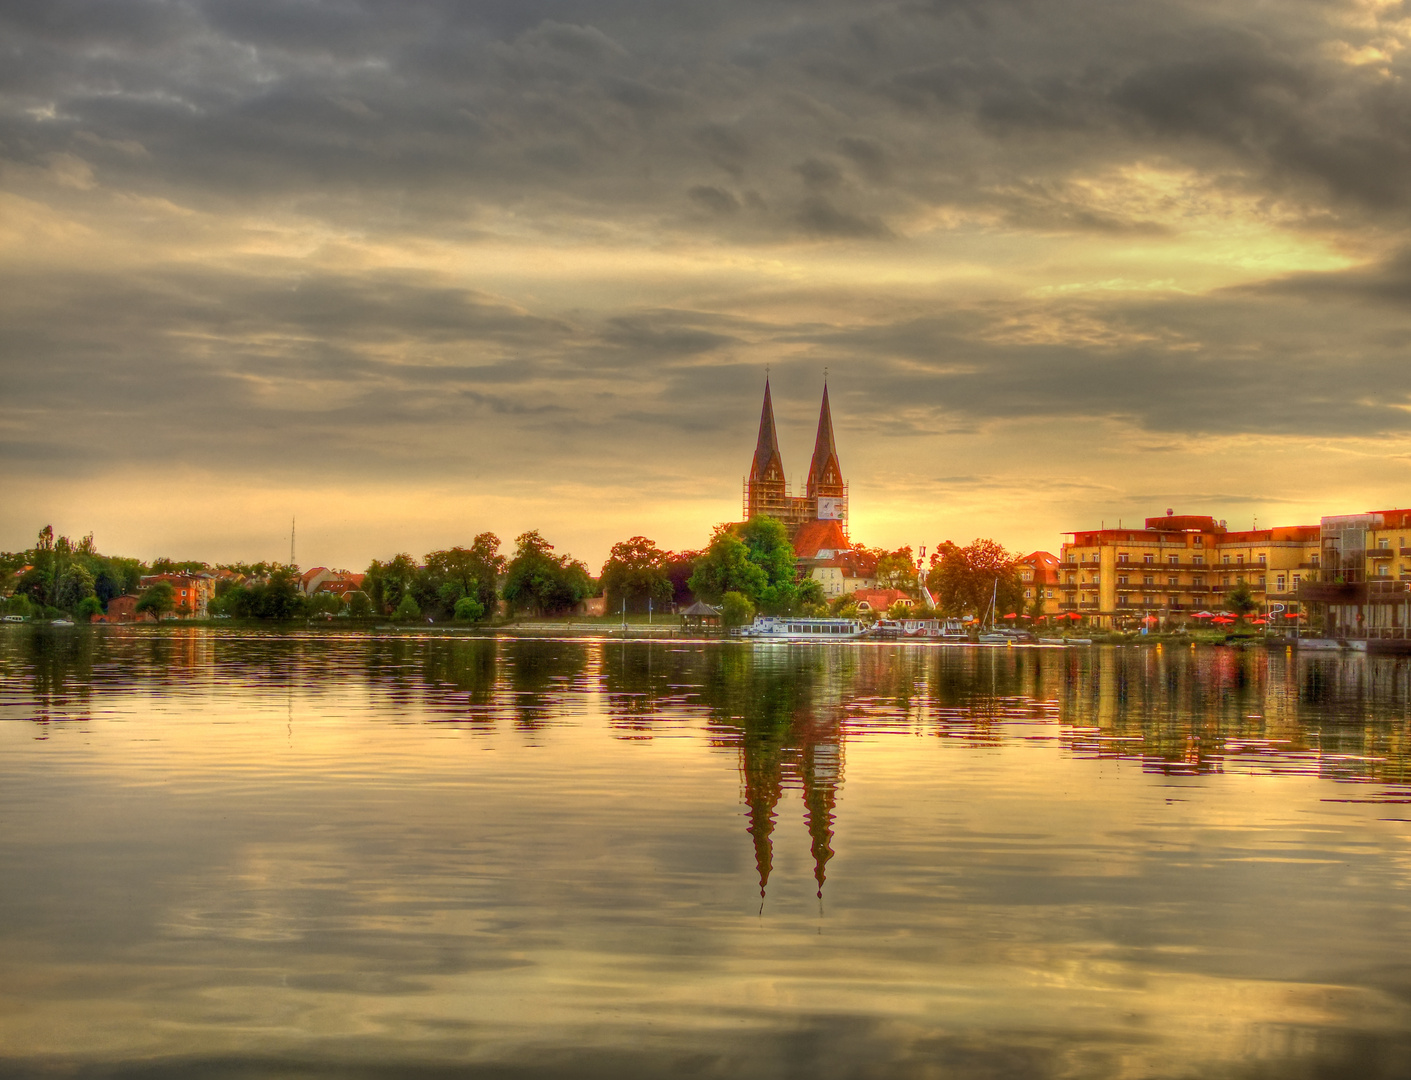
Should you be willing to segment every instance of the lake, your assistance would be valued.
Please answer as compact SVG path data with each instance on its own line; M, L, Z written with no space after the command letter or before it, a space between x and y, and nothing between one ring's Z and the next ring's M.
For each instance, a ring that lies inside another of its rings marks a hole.
M0 1074L93 1077L1082 1077L1411 1077L1411 660L1208 647L993 648L915 645L563 640L154 629L0 629Z

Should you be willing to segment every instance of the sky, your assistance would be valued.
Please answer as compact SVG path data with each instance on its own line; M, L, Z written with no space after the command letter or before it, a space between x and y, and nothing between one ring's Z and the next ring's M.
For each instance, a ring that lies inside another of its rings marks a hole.
M787 472L802 487L826 372L855 541L890 547L991 536L1013 550L1058 549L1062 531L1136 522L1169 509L1268 527L1411 503L1411 84L1411 3L1385 0L1169 0L935 0L928 2L545 0L11 0L0 6L0 550L27 548L43 524L120 554L228 561L287 558L295 518L300 563L362 568L368 560L534 530L597 570L613 542L640 533L676 550L702 546L715 523L738 518L768 372Z

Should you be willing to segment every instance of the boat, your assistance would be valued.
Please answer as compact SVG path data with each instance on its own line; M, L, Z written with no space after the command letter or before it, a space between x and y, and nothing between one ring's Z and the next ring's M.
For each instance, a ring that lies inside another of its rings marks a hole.
M1047 638L1041 637L1037 640L1040 644L1055 645L1093 645L1093 639L1089 638Z
M788 617L760 616L749 625L734 630L735 636L757 640L790 641L836 641L860 638L870 633L869 629L856 619L836 618Z
M50 621L50 626L61 627L71 627L75 625L73 621L66 618L58 618Z
M969 635L962 622L956 619L889 619L883 618L874 625L873 632L876 636L887 639L965 642L969 640Z

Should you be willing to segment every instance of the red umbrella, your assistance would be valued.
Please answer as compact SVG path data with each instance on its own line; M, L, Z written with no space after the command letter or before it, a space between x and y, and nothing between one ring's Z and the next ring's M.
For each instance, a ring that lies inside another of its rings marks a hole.
M1018 617L1016 613L1012 612L1004 616L1005 619L1015 619Z
M1159 618L1154 615L1147 615L1143 620L1143 622L1148 623L1155 623L1159 622Z
M1203 610L1192 615L1193 618L1200 619L1204 619L1215 618L1214 613Z
M1253 625L1262 626L1267 624L1268 620L1263 618L1253 620Z

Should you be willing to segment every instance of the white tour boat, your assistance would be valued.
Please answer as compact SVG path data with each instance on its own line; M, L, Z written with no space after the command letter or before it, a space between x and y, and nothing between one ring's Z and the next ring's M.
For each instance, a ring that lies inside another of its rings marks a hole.
M854 639L864 636L868 631L864 624L855 619L835 618L789 617L761 616L748 626L738 628L735 632L737 636L760 640L791 641L836 641Z

